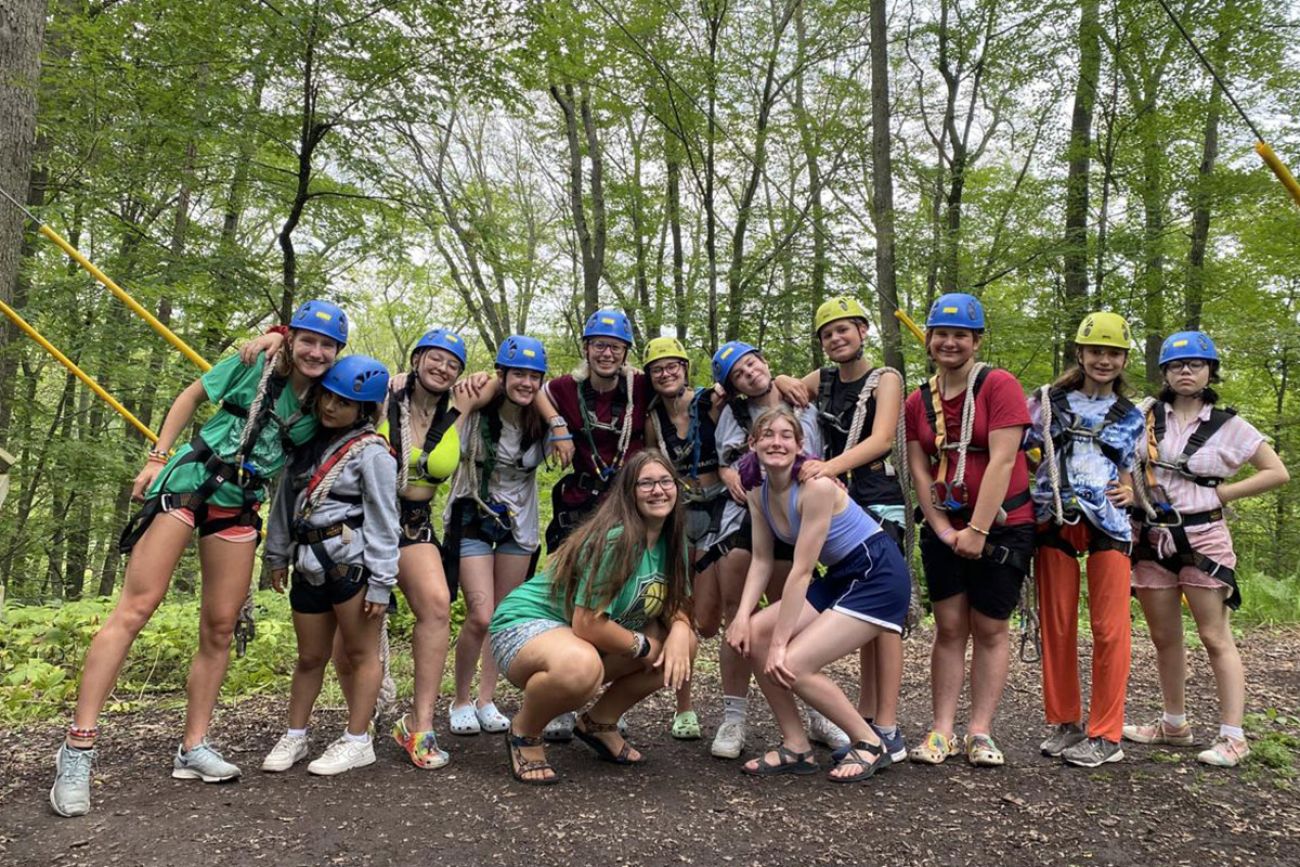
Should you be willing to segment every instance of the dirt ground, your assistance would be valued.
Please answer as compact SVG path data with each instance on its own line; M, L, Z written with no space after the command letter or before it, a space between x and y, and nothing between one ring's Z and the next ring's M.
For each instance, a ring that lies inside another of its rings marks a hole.
M599 763L582 743L550 748L562 784L531 789L510 780L501 736L441 737L454 762L432 773L411 767L391 739L381 738L376 765L335 778L311 778L302 763L282 776L259 773L260 760L282 731L283 702L257 699L222 708L213 738L246 773L238 784L212 785L170 779L169 764L179 730L179 712L154 709L107 719L89 816L57 819L46 802L58 728L0 732L0 863L7 865L453 865L610 865L997 864L1294 865L1300 862L1300 801L1287 782L1300 768L1284 748L1275 768L1259 760L1231 772L1198 767L1193 750L1126 745L1127 760L1095 770L1073 769L1037 755L1043 733L1037 667L1015 662L996 731L1009 760L1005 769L973 769L957 758L940 767L896 765L863 785L838 786L819 777L747 778L737 763L712 759L707 749L720 702L716 678L703 672L696 681L706 738L696 742L674 742L667 733L671 697L663 693L629 714L632 741L650 757L645 767L621 768ZM1255 631L1241 639L1250 683L1248 709L1277 718L1255 721L1253 734L1278 743L1300 733L1300 678L1295 651L1300 634ZM926 634L909 639L901 719L910 741L921 736L929 719ZM1150 718L1158 709L1152 652L1145 635L1135 634L1129 718ZM1193 650L1189 691L1192 722L1205 743L1215 732L1215 699L1203 651ZM756 689L752 699L750 752L774 741L775 729ZM319 714L314 753L341 727L343 715L334 710ZM851 684L855 665L840 663L836 674Z

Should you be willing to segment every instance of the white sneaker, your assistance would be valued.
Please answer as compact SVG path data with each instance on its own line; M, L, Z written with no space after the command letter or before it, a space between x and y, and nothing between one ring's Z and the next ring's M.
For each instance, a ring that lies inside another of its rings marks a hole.
M711 748L711 755L721 758L734 759L739 757L744 748L746 737L746 724L742 721L724 721L717 729Z
M808 711L809 739L813 742L822 744L833 750L841 748L849 745L850 739L846 733L818 711L809 706Z
M340 774L351 769L365 766L375 762L375 756L372 737L364 742L355 742L342 736L328 746L323 754L309 764L307 769L309 773L326 776Z
M477 722L483 732L492 733L503 733L510 727L510 720L498 710L494 702L490 702L482 706L474 705Z
M476 712L473 702L462 705L449 707L449 727L452 734L460 736L469 736L478 735L481 730L480 718Z
M299 761L307 757L309 750L309 740L306 735L298 736L285 734L278 741L266 757L261 766L261 770L265 772L282 772L288 770Z

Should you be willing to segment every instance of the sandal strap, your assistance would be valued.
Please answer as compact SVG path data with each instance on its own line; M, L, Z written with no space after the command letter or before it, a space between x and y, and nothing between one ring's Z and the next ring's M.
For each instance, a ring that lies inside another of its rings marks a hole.
M520 757L516 764L516 772L521 775L533 772L554 770L551 764L545 760L525 760Z
M865 768L873 765L886 753L883 744L873 745L865 741L859 741L853 744L840 762L841 765L846 764L856 765ZM863 753L872 757L872 761L864 760Z
M618 730L618 723L599 723L593 720L588 713L584 712L580 719L586 732L592 734L612 732Z
M545 742L541 736L528 736L518 735L509 730L508 735L511 746L515 748L544 746Z
M783 743L777 746L776 751L781 760L779 765L793 764L797 764L809 761L813 758L814 754L812 750L801 752L796 752L789 749Z

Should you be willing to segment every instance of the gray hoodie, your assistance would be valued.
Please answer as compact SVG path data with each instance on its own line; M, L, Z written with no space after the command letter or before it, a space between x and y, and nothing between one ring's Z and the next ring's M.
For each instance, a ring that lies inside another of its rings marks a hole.
M330 491L349 498L362 497L359 505L327 495L305 520L310 528L324 528L350 518L362 517L362 525L320 542L327 557L340 565L363 566L369 571L366 601L387 605L396 580L400 523L396 492L396 461L380 439L356 447L348 456ZM272 505L266 538L265 563L269 568L285 568L292 562L297 571L312 585L324 584L324 568L310 545L295 545L291 530L294 520L302 515L306 499L306 485L314 471L358 432L374 429L368 426L340 438L329 446L308 474L296 477L288 472L283 478Z

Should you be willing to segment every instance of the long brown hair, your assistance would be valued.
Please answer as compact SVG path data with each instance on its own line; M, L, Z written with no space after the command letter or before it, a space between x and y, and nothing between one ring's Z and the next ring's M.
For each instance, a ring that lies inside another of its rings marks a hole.
M620 593L646 551L646 524L637 507L636 484L643 469L652 462L663 467L679 488L674 510L665 521L661 536L666 548L664 569L667 590L661 619L666 623L679 612L690 612L687 567L687 544L679 476L668 460L654 450L642 450L631 457L614 478L608 494L592 516L580 525L552 556L548 569L552 576L554 598L563 602L564 610L571 615L579 586L587 574L592 576L588 589L593 609L602 610ZM609 536L614 530L622 530L614 539ZM600 569L608 561L608 569Z
M1059 376L1056 380L1051 383L1051 387L1069 392L1082 388L1086 379L1086 374L1082 367L1081 348L1076 348L1076 363ZM1137 393L1127 378L1125 367L1121 369L1113 384L1114 393L1118 396L1128 397ZM1128 360L1126 351L1125 365Z

